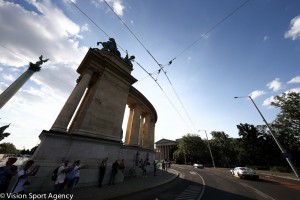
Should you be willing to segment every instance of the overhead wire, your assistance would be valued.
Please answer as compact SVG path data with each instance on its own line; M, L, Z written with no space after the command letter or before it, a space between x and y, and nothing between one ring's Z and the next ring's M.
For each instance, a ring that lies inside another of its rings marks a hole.
M25 58L24 58L16 53L15 53L5 46L1 44L0 45L1 47L5 49L13 55L20 59L30 62L30 61Z
M247 0L245 1L232 11L223 18L217 23L208 30L197 39L185 48L170 61L171 62L180 56L186 51L192 47L203 38L205 37L211 32L224 22L233 15L239 10L243 7L248 3L251 1L249 0Z
M150 52L139 39L131 30L126 24L119 16L114 10L107 2L106 0L103 0L105 3L112 11L123 24L135 38L142 46L148 53L159 66L160 66L162 65L158 63L158 62Z
M106 0L103 0L105 3L112 11L122 23L128 30L136 39L142 46L152 58L157 64L158 65L160 69L159 70L159 74L161 70L162 71L163 71L174 92L182 107L189 119L190 119L191 123L195 129L196 131L196 129L193 122L192 122L191 118L183 104L171 81L168 76L165 70L164 69L163 65L159 63L145 46L140 40L126 24L119 16L114 10L107 2ZM170 65L174 59L170 61L165 65ZM157 79L154 81L157 82Z
M138 64L138 66L142 68L155 82L163 92L166 96L169 101L173 107L182 119L184 121L185 121L181 114L180 114L178 110L172 102L171 100L166 94L161 86L157 81L158 80L154 78L151 73L150 73L140 64L135 60L134 62ZM96 23L82 10L73 2L70 0L68 1L72 4L85 16L100 30L107 36L110 38L109 34L108 34ZM152 54L148 51L144 45L142 45L151 56L156 62L160 67L160 70L163 70L162 65L157 62L157 61ZM125 53L125 50L118 44L117 43L118 47L120 47ZM138 41L142 44L139 39L135 36ZM126 24L126 27L130 30L128 26ZM104 1L106 4L108 3L104 0ZM125 24L122 19L124 26ZM131 30L130 32L133 34L133 33ZM120 19L121 21L121 18L117 17ZM114 11L113 12L117 15ZM109 7L112 9L110 6Z

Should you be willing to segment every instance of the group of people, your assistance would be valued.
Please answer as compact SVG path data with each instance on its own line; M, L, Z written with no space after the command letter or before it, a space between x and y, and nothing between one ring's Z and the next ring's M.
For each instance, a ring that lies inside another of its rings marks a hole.
M8 188L11 180L13 176L18 175L15 183L10 191L10 193L24 194L24 186L30 184L27 177L36 175L39 169L39 165L34 165L34 160L28 160L22 169L18 171L18 166L14 165L17 160L14 156L7 159L5 166L0 167L0 193L8 192ZM71 166L68 166L69 160L64 158L62 165L57 168L55 181L54 194L59 194L63 189L66 185L69 191L72 191L74 187L78 182L80 174L80 169L87 168L88 165L80 166L80 160L76 160Z
M14 164L17 160L17 158L13 157L11 157L7 159L5 166L0 167L0 193L4 193L7 192L9 186L10 180L11 180L13 176L17 175L18 177L10 192L11 193L25 194L24 193L24 185L26 185L31 184L27 181L27 177L36 175L39 169L39 165L32 166L34 165L34 161L32 160L28 160L22 169L18 171L18 167Z
M31 184L27 181L27 177L36 175L39 169L39 165L34 165L34 160L28 160L22 169L18 171L18 166L14 165L17 160L18 159L14 157L8 158L5 166L0 167L0 193L4 193L7 192L11 180L13 176L17 175L17 179L10 192L13 193L24 194L24 185ZM64 158L61 165L56 168L53 172L55 176L54 180L54 189L53 194L60 194L66 186L67 191L71 193L75 186L78 182L80 177L80 169L88 168L87 164L82 166L80 164L80 160L76 160L73 164L69 165L69 159ZM108 185L114 185L116 176L118 172L124 173L125 167L125 161L123 158L121 161L115 160L111 167L111 172ZM100 162L99 171L99 187L101 187L106 170L107 165L108 161L108 156ZM150 163L147 158L145 161L141 160L137 163L142 172L142 176L146 176L147 171L146 168ZM154 175L156 175L157 162L156 164L154 160Z
M115 178L118 172L118 170L119 168L121 172L124 173L125 166L125 162L123 158L120 162L120 164L117 159L112 165L110 178L109 180L109 184L107 185L114 185L115 183ZM102 185L103 180L105 173L108 160L108 157L107 157L101 161L99 169L100 170L99 175L99 182L98 186L101 187Z
M80 160L76 160L72 165L68 166L69 163L69 159L64 158L63 161L63 162L55 172L56 174L55 186L53 194L59 194L63 190L66 185L68 192L72 192L72 191L77 183L78 183L80 176L80 169L83 169L88 168L88 165L84 165L82 167L80 164Z

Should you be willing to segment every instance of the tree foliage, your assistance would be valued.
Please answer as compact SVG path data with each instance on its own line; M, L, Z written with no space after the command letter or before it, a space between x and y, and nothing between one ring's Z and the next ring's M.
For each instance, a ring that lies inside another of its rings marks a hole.
M173 156L176 160L176 161L180 163L184 163L185 161L188 163L204 163L202 162L206 159L205 156L205 149L204 151L205 145L202 139L198 135L192 134L188 134L184 136L179 140L178 149L174 152Z
M244 165L252 165L268 167L271 165L282 163L282 158L281 153L270 133L268 133L265 125L260 125L256 126L247 124L243 124L237 125L239 132L240 139L238 139L239 153L239 161Z
M220 166L229 167L234 163L231 162L234 162L234 152L232 141L226 133L224 132L213 131L212 133L211 131L212 139L210 142L211 144L211 148L214 159L216 165Z
M284 137L287 146L295 146L295 145L299 146L300 128L300 93L284 93L280 96L275 96L275 101L270 104L281 109L280 113L277 116L277 117L273 123L273 125L279 133L277 134L279 135L283 137Z
M18 151L15 146L15 145L12 144L12 143L6 142L8 143L1 143L0 146L0 153L3 154L14 154L18 153Z
M9 136L10 134L11 133L3 132L10 126L8 125L0 127L0 141L4 139L4 138Z
M291 152L296 162L300 163L300 106L300 93L292 92L288 93L284 93L281 95L275 97L275 101L270 104L275 107L280 108L280 112L279 113L274 121L272 126L274 130L276 135L283 146L287 151Z

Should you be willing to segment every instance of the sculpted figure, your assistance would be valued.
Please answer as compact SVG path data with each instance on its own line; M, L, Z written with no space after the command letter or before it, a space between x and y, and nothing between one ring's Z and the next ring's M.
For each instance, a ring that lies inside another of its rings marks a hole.
M109 51L114 53L118 56L121 57L121 55L117 48L117 45L114 39L115 38L109 38L109 41L105 42L97 42L97 45L102 44L103 48L100 50L105 51Z
M132 63L135 58L135 56L133 56L133 55L129 57L127 50L126 51L126 55L124 59L123 57L124 62L125 62L131 66L132 66Z
M39 58L39 61L38 61L34 64L30 62L30 64L29 69L34 71L37 72L35 71L40 71L41 67L41 65L49 60L50 59L47 59L43 60L43 56L42 54Z

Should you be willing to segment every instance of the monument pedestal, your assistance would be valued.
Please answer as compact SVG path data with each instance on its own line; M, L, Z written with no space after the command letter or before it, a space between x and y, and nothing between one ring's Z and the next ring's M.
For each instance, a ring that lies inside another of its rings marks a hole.
M124 176L126 176L130 168L135 166L137 160L143 159L144 160L148 158L152 162L155 158L154 151L132 146L124 146L123 143L114 141L72 134L68 134L60 132L48 131L44 130L40 135L41 143L31 159L35 160L35 164L40 165L40 168L37 175L29 178L30 185L25 188L26 192L52 192L54 189L54 181L51 181L51 176L54 169L61 165L63 158L68 158L70 166L75 160L80 160L82 165L88 165L88 168L80 170L80 181L76 187L94 186L98 185L99 175L99 167L100 163L104 158L108 157L108 161L103 183L103 185L108 184L111 173L111 168L114 161L124 159L125 161L125 169L123 174L119 169L115 181L116 183L124 181ZM147 173L153 173L152 163L147 169Z

